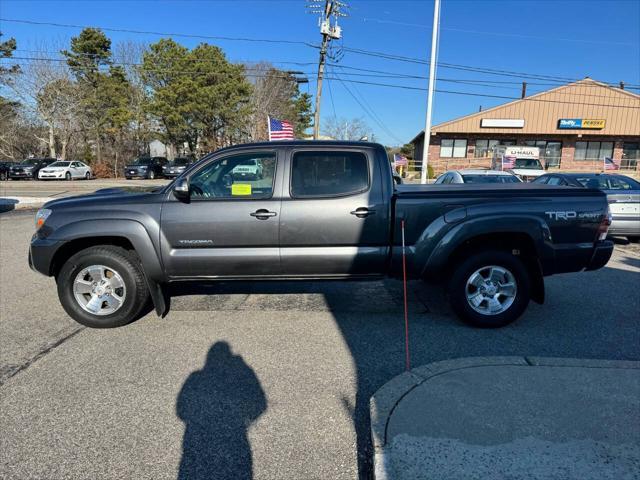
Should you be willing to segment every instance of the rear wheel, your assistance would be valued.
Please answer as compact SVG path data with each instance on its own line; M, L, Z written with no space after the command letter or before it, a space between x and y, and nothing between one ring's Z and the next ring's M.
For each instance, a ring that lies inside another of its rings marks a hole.
M70 172L66 172L65 177L66 180L68 181L72 179L72 176Z
M530 297L530 280L526 267L520 259L504 251L487 251L473 254L459 263L455 269L449 285L449 294L451 306L457 315L464 321L476 327L493 328L505 326L519 318L528 305Z
M0 180L3 181L7 180L8 177L6 172L0 172Z
M155 172L152 170L151 170L148 175L148 179L152 180L155 179Z
M126 250L116 246L96 246L81 251L72 256L63 266L56 278L59 299L66 312L76 321L86 326L94 328L111 328L121 326L129 323L137 318L149 300L149 293L140 264L135 256Z

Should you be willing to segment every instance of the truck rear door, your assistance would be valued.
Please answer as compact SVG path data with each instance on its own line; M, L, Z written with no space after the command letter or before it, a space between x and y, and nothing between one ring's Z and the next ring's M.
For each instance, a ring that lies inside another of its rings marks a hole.
M376 161L374 150L366 149L329 147L320 150L315 146L311 148L302 147L289 150L285 174L289 180L283 192L280 221L280 249L282 274L290 276L325 276L329 277L378 275L384 273L388 251L390 220L387 199L391 192L385 194L379 166Z

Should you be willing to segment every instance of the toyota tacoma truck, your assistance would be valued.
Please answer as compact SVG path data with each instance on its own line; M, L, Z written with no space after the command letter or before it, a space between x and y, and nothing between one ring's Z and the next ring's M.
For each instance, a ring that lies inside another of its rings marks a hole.
M403 237L407 277L445 284L453 310L463 320L478 327L499 327L518 319L530 301L544 302L544 276L602 268L609 261L614 245L605 238L611 220L605 195L598 190L525 184L396 185L384 146L366 142L283 141L232 146L213 153L191 166L169 185L152 190L114 189L48 202L36 215L36 231L30 243L29 262L34 270L55 278L60 302L70 317L89 327L117 327L137 319L151 300L159 317L168 314L168 284L186 281L364 279L403 276ZM258 165L262 174L250 179L236 176L238 165Z

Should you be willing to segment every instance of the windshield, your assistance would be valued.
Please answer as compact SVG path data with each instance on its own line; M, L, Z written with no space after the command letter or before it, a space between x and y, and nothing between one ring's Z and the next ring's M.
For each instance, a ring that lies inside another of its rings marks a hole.
M31 166L35 165L35 161L33 160L25 160L21 162L17 165L24 166Z
M130 164L135 165L147 165L151 164L152 161L150 157L140 157L136 159Z
M468 175L463 175L464 183L484 184L489 183L517 183L520 181L517 177L510 175L480 175L466 174Z
M525 169L534 169L541 170L542 168L540 161L537 159L525 159L517 158L515 162L514 168Z
M171 163L175 166L185 166L189 164L189 159L185 158L177 158Z
M51 167L68 167L70 164L70 162L62 161L58 161L60 162L55 162L48 166Z

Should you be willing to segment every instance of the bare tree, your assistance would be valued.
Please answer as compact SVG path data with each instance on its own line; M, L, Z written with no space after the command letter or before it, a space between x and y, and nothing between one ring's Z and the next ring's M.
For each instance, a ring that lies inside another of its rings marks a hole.
M341 117L339 118L334 116L329 118L325 123L322 134L337 140L360 140L366 137L370 131L368 125L360 118L346 119Z
M66 158L68 146L74 132L79 129L80 104L76 85L72 80L64 63L47 60L35 60L30 62L22 68L20 74L16 75L9 84L13 91L16 98L22 106L26 114L41 120L44 124L46 131L46 136L40 136L37 129L32 132L37 138L48 146L48 154L52 157L56 157L60 145L60 158ZM48 49L35 58L46 58Z

